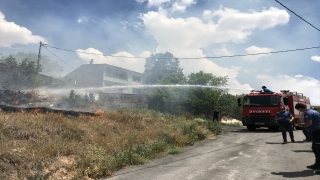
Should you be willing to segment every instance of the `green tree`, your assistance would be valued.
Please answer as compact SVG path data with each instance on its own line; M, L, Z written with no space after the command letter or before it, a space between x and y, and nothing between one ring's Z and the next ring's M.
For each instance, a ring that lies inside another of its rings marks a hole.
M237 99L239 96L240 95L234 95L227 93L223 93L219 98L219 108L221 117L224 116L229 116L233 118L240 119L241 119L242 115L242 109L243 108L239 107L238 108Z
M149 58L146 59L145 70L143 74L144 78L143 83L146 84L175 84L184 83L185 81L185 77L182 71L183 69L179 67L179 59L174 57L172 53L167 52L165 53L152 54Z
M84 99L86 102L90 102L90 99L87 93L84 95Z
M40 64L42 67L43 71L42 73L49 76L55 76L60 73L63 72L64 68L60 65L58 61L54 61L52 60L47 56L41 56ZM16 59L17 62L20 63L25 59L27 59L31 62L35 62L35 65L38 59L38 54L34 53L30 53L18 52L20 53L12 54L11 56ZM5 58L3 56L0 60L0 62L4 62L5 60Z
M0 78L1 83L8 88L14 89L29 88L33 88L37 86L40 82L37 81L37 77L38 71L36 64L34 61L30 61L27 59L22 60L19 64L14 57L10 56L6 58L5 57L4 63L1 67L0 71L1 70L3 74ZM41 72L42 68L40 64L39 71Z
M182 89L171 87L158 87L160 88L155 88L150 91L149 90L147 94L148 98L148 107L151 109L162 112L166 113L177 114L183 113L184 109L183 108L183 104L181 104L181 99L186 96L185 95L186 91L187 93L187 89Z
M76 95L74 90L71 90L69 96L69 100L74 100L75 99L75 95Z
M181 100L185 111L191 113L195 115L201 115L210 116L212 113L213 109L218 108L219 108L219 102L218 100L221 95L222 91L209 88L193 88L188 90L188 91Z
M89 102L94 103L95 101L95 96L91 91L89 94Z
M195 115L211 116L214 109L225 109L227 108L222 108L221 103L224 99L222 101L221 97L228 91L220 89L204 88L190 88L181 101L186 112L190 112ZM228 79L227 75L221 77L215 76L210 73L205 73L202 71L196 73L192 73L188 76L187 83L191 85L215 86L223 86L227 85Z
M215 86L222 86L226 85L228 81L228 77L227 76L219 77L215 76L210 73L205 73L202 71L201 71L197 73L191 73L188 77L187 83L191 85L198 85Z
M91 103L90 102L90 98L88 94L82 95L78 94L73 90L71 90L69 94L69 98L66 97L62 99L62 100L58 106L66 105L71 108L87 108L89 107Z

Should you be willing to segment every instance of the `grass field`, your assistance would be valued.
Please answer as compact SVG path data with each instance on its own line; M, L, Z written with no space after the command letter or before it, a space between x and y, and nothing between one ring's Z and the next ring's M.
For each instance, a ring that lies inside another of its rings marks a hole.
M221 132L220 124L199 119L189 120L185 118L166 115L151 111L120 110L116 111L107 111L99 117L68 117L58 114L16 113L10 113L0 112L0 179L25 179L29 180L56 179L94 179L110 175L115 171L129 165L146 163L152 159L168 154L177 154L183 151L182 147L193 144L194 142L205 139L208 135L217 134Z

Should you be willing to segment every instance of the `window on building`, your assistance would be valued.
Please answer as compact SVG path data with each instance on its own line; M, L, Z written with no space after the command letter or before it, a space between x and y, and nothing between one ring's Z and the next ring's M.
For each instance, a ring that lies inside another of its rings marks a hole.
M133 80L135 82L141 82L141 77L133 75L132 81Z
M128 79L126 77L125 74L116 73L108 71L106 73L105 71L105 76L112 77L112 78L116 78L126 80Z

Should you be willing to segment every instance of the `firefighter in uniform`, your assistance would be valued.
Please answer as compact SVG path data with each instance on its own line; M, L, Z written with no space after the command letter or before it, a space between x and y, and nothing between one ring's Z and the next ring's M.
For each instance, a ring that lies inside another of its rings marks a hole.
M309 142L313 141L312 140L312 135L305 127L301 129L303 130L302 131L306 138L304 141ZM300 113L300 122L304 124L305 123L304 118L304 117L303 113Z
M275 120L279 121L280 128L282 132L283 140L284 142L281 144L287 144L287 136L286 132L288 131L291 139L291 142L295 142L293 133L292 122L294 119L294 118L289 111L286 111L284 105L282 108L281 106L280 112L278 112L275 118Z
M307 107L305 104L301 103L297 103L295 106L295 109L299 110L299 111L304 113L304 118L305 122L304 124L298 123L299 127L302 127L307 129L312 135L312 149L315 155L316 161L315 159L315 164L308 166L307 167L307 168L312 169L320 169L320 113L316 111L311 109L307 109ZM316 171L316 174L320 174L320 171Z
M219 120L219 113L220 113L216 108L213 113L213 121L217 120L218 122Z
M273 91L269 89L265 86L262 86L263 92L273 92Z

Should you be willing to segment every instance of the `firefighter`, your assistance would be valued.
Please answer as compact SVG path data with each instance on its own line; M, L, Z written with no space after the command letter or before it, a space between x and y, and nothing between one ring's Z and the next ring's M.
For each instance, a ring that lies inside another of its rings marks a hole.
M312 140L312 135L305 127L301 129L303 130L302 131L306 138L304 141L309 142L313 141ZM304 117L303 113L300 113L300 120L301 124L304 124L305 123L304 118Z
M281 129L284 142L281 144L287 144L287 136L286 132L288 131L291 139L291 142L295 142L293 133L292 122L294 119L294 118L289 111L285 111L285 106L281 107L280 112L278 112L275 118L275 120L279 121L280 129Z
M265 86L262 86L263 92L273 92L273 91L269 89Z
M216 108L213 113L213 121L215 121L215 120L219 121L219 112Z
M307 167L307 168L312 169L320 169L320 113L316 111L311 109L307 109L307 107L305 104L301 103L297 103L295 106L295 109L299 110L300 112L304 113L304 117L305 123L303 124L299 123L298 126L301 127L306 128L312 135L312 149L315 155L315 164L308 166ZM320 170L315 173L320 174Z

